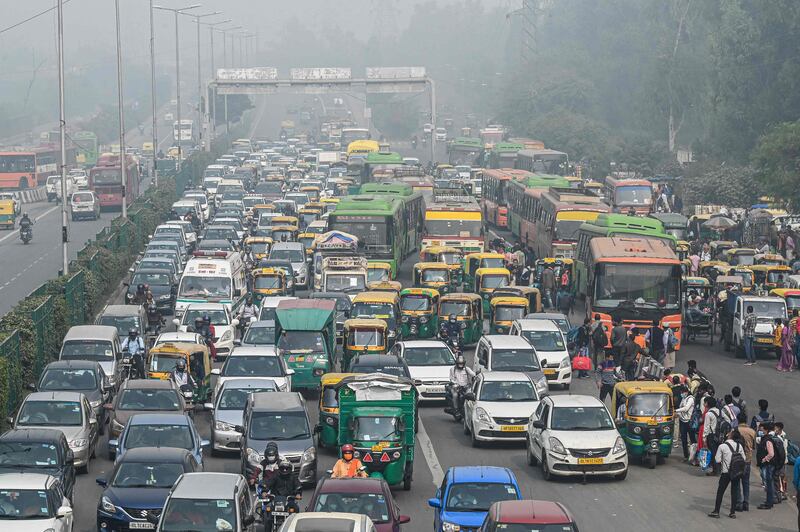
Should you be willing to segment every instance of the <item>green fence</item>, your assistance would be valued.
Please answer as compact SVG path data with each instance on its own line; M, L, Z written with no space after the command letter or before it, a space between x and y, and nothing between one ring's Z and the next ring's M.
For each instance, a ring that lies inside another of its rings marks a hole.
M12 414L21 396L23 388L20 378L21 368L21 344L19 332L15 330L9 333L2 334L2 341L0 341L0 412L2 412L3 418Z

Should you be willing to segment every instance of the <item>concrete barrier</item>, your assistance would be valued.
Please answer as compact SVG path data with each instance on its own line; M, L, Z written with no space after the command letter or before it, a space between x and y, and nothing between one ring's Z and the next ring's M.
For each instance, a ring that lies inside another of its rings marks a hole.
M44 186L33 189L23 190L18 192L19 197L22 203L25 204L40 202L47 200L46 190Z

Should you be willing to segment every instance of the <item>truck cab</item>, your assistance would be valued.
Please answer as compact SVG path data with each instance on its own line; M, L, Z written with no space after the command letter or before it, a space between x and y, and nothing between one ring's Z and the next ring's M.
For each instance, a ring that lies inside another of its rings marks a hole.
M367 290L367 281L368 273L367 266L368 262L366 258L362 257L328 257L323 259L322 264L322 273L321 290L327 292L341 292L345 293L352 299L360 292Z
M756 351L773 350L774 323L776 318L787 320L787 309L785 300L779 297L769 296L752 296L744 294L730 294L720 314L720 319L725 349L727 351L733 349L737 357L743 356L743 330L744 320L748 307L753 307L753 311L757 317L757 322L755 330L754 347Z

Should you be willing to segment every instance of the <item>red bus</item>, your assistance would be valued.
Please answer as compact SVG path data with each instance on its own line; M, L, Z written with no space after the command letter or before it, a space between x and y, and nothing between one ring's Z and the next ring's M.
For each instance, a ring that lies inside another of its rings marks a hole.
M650 181L642 179L637 179L619 178L615 176L607 176L604 181L604 196L609 204L612 206L613 212L627 214L631 208L638 214L645 215L651 211L653 195L653 189Z
M484 169L483 176L481 201L484 212L484 218L487 222L499 227L508 227L508 186L510 182L523 180L532 175L528 171L505 168L503 169Z
M98 158L97 165L89 171L89 185L98 197L101 208L122 208L122 188L120 159L119 155L104 153ZM139 171L137 162L132 156L126 155L126 202L129 206L139 194Z
M27 189L37 187L37 175L36 171L37 163L37 158L35 152L0 152L0 188Z

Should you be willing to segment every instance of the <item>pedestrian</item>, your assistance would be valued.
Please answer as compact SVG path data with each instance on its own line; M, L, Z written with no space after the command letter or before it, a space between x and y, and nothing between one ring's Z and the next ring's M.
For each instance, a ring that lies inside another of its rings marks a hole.
M597 376L597 385L600 391L599 394L599 399L604 402L606 396L610 396L613 392L614 386L618 380L618 376L613 356L613 355L610 351L605 354L605 358L603 362L597 366L596 372Z
M739 408L740 414L745 416L745 420L747 419L746 410L746 404L745 400L741 396L741 389L738 385L731 388L731 393L733 400L733 404Z
M749 305L747 309L743 322L743 343L747 361L743 365L750 366L756 364L756 357L754 349L754 344L755 330L757 322L757 318L754 312L753 306Z
M606 348L608 344L608 337L606 331L599 314L595 314L591 334L595 367L599 367L599 366L605 357Z
M756 432L747 423L747 415L740 413L738 419L738 425L737 430L742 437L746 458L746 464L744 474L742 478L741 486L735 485L732 488L736 493L737 506L736 511L749 511L750 485L750 478L753 453L756 447ZM741 497L739 492L741 488Z
M756 455L756 463L759 468L762 482L766 491L766 497L765 502L759 505L757 509L772 509L775 499L773 473L774 472L773 461L775 454L771 433L774 427L772 422L766 421L758 424Z
M557 299L557 304L558 310L562 313L568 318L572 313L573 309L574 299L572 295L565 287L561 287L558 292Z
M794 353L794 337L790 332L787 320L782 320L779 326L776 323L776 329L780 327L781 331L780 358L776 366L776 370L783 372L790 372L794 371L794 364L795 360Z
M701 261L700 256L696 250L689 256L690 262L690 272L691 276L698 276L699 270L699 265Z
M720 442L718 436L717 428L720 421L720 411L717 407L717 401L713 396L708 396L703 399L704 411L703 415L702 436L703 448L710 450L712 458L715 455ZM705 471L706 475L714 475L719 467L713 461Z
M541 275L541 285L543 293L543 301L547 308L555 308L555 303L556 283L554 271L549 263L546 263Z
M665 353L664 348L664 330L661 326L659 320L654 319L651 327L645 334L645 339L650 350L650 356L661 364Z
M737 430L733 430L719 446L714 458L715 463L718 464L721 473L718 484L714 510L709 515L709 517L718 518L721 507L724 494L729 485L731 485L731 504L729 518L736 518L735 514L737 503L737 491L734 486L741 484L742 478L740 469L738 472L736 466L730 467L734 464L746 461L746 456L741 436ZM737 468L741 469L741 464Z
M697 442L696 433L690 430L690 424L693 413L695 409L695 401L694 396L690 394L688 388L682 387L680 394L681 399L678 408L676 412L679 418L679 431L684 458L685 463L689 460L690 456L689 449L689 443L696 444Z
M795 495L798 513L798 530L800 530L800 460L795 460L793 471L793 484L796 491L796 495Z
M784 431L784 426L783 422L774 422L774 429L772 434L776 457L774 461L774 466L773 477L775 485L775 503L779 503L787 499L787 482L785 474L785 466L787 462L787 458L788 438Z
M706 262L712 260L710 246L708 242L704 242L706 243L703 243L700 255L700 262Z
M666 326L664 330L663 339L664 356L661 364L666 368L674 368L676 363L676 354L677 338L672 330L669 326Z
M619 318L613 318L612 321L611 340L612 352L614 353L615 361L619 365L628 335L627 330L624 326Z
M523 252L523 247L521 243L517 243L515 247L515 254L517 266L519 271L523 270L526 263L526 255L524 251Z
M638 330L634 328L628 334L623 347L623 352L621 356L621 368L625 375L627 381L635 381L638 362L644 350L637 342L638 334Z
M592 346L592 327L591 320L587 317L586 317L576 336L576 352L586 356L591 356ZM578 370L578 378L588 378L590 373L586 370Z
M733 398L731 394L726 394L723 399L723 405L721 408L722 419L732 427L738 426L738 416L740 412L739 408L733 404Z
M752 420L750 425L752 429L756 430L759 424L766 421L770 422L774 422L774 416L768 412L769 402L765 399L758 399L759 410L758 414L754 416Z

